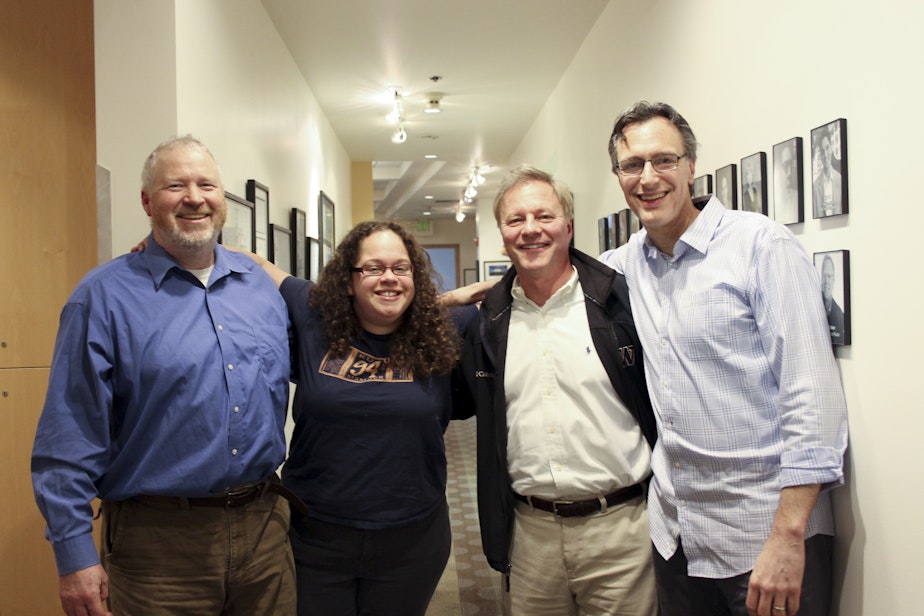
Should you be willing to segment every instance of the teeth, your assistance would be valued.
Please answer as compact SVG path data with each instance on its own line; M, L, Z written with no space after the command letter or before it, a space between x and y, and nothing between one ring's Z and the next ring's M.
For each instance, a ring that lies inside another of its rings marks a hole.
M659 199L665 196L667 194L665 193L660 193L656 195L644 195L640 196L640 199L644 201L650 201Z
M381 296L390 297L399 295L397 294L399 293L392 291L386 291L380 293Z
M521 248L524 249L529 249L538 248L542 246L542 244L535 244L531 245L525 245Z

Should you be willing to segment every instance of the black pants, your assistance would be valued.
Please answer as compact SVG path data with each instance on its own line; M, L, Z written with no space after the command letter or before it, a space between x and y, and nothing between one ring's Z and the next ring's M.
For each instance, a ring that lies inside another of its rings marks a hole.
M666 562L652 545L658 597L662 616L747 616L748 612L745 604L750 576L750 572L730 578L720 579L699 578L687 576L687 560L681 544L673 556ZM826 535L816 535L805 541L805 564L798 616L828 616L831 596L833 537Z
M451 546L451 534L447 504L444 500L436 510L424 519L400 527L377 530L365 530L322 522L293 515L290 536L296 567L298 614L304 616L423 616L448 560Z

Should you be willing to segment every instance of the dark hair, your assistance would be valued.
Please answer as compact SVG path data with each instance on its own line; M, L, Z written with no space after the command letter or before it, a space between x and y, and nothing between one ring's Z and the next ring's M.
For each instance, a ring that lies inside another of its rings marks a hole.
M331 353L339 358L346 355L353 340L362 336L363 331L353 307L353 299L348 293L354 274L352 270L359 254L361 241L375 233L388 231L394 233L403 241L414 269L413 275L415 294L398 327L391 336L390 361L397 366L412 370L415 376L425 377L448 374L459 360L461 343L460 337L448 312L442 305L432 279L433 271L429 255L405 228L393 221L365 221L356 225L341 242L323 271L318 282L311 290L310 303L320 314L322 326Z
M617 152L616 147L618 142L625 139L624 131L628 126L647 121L657 117L665 118L679 130L684 143L684 153L691 162L696 162L697 141L690 125L671 105L663 102L657 102L639 101L623 111L616 119L613 130L609 139L608 147L613 173L617 173Z

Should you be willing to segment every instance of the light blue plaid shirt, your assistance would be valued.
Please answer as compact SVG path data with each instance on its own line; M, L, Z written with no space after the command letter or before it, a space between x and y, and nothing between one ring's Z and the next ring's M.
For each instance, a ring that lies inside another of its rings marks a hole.
M726 210L714 197L679 239L671 258L655 249L644 229L633 235L627 245L601 255L601 260L627 275L634 316L644 350L648 384L658 423L658 441L651 460L654 474L649 506L651 538L662 557L671 558L681 536L691 577L725 578L751 571L768 537L783 487L821 483L823 490L843 483L843 456L847 443L846 404L832 347L817 273L804 249L788 229L760 214ZM835 533L829 493L823 491L809 521L806 536Z

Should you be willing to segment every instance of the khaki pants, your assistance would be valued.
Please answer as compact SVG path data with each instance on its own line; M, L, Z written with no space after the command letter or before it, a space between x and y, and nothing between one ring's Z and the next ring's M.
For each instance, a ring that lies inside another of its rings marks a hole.
M511 552L510 595L511 612L513 616L653 616L657 614L656 591L648 526L647 503L642 496L599 513L577 517L563 518L531 508L528 504L518 502L516 506Z
M102 559L110 580L110 609L117 616L196 615L294 615L296 607L294 563L288 539L289 503L275 493L265 493L253 502L240 507L226 508L169 505L143 497L115 503L104 502L103 534L104 540Z

